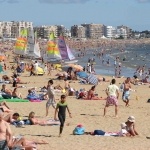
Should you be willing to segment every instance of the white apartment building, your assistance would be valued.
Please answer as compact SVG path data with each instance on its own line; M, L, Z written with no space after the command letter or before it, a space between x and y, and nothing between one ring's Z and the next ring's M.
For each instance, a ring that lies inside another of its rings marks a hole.
M0 33L1 37L11 37L11 30L12 22L0 22Z
M42 26L43 29L44 27L44 35L43 33L44 37L45 38L49 38L50 33L53 32L54 32L55 36L57 36L57 26L53 25L51 26Z
M21 31L23 29L25 29L32 30L33 28L33 23L32 22L28 22L20 21L21 22L17 22L18 34L19 36Z
M21 31L21 30L25 28L26 29L33 29L33 23L31 22L19 21L21 22L10 21L12 22L0 22L0 37L9 38L15 38L19 36Z
M116 28L112 26L105 26L105 35L106 37L112 39L110 38L115 38L116 36L116 32L117 34Z
M123 28L117 28L117 37L124 37L122 38L127 39L127 30Z

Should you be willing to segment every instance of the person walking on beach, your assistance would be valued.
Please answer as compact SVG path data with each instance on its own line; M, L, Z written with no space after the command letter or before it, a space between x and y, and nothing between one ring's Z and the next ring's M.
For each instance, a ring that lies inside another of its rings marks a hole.
M115 117L119 117L117 116L118 114L118 103L119 93L119 89L117 85L115 85L116 81L115 79L112 79L111 84L107 87L106 92L107 96L106 103L104 110L104 117L106 114L107 107L112 106L110 105L115 105Z
M11 146L12 137L12 133L9 125L6 121L3 120L3 114L4 116L3 109L0 109L0 150L9 150L9 148L7 147Z
M68 104L66 102L66 96L65 95L61 95L61 99L59 103L58 102L55 110L54 119L55 121L56 119L56 115L58 111L58 116L60 123L59 137L61 137L61 136L63 129L66 117L66 108L69 114L69 117L72 118L71 113L68 107ZM59 108L59 112L58 110Z
M123 91L122 98L125 103L125 106L129 106L129 104L130 92L131 86L130 79L131 81L130 77L127 77L127 78L123 84Z
M53 80L49 80L48 83L47 88L47 92L44 96L48 95L48 100L46 104L46 116L48 116L48 111L51 104L55 110L56 107L56 104L54 94L54 88L52 87L53 83Z

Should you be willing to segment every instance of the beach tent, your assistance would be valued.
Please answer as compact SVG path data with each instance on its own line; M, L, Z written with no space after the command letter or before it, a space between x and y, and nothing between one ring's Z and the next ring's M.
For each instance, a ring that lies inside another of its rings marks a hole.
M44 70L40 67L38 67L37 70L37 74L39 75L43 75L44 74Z
M95 75L91 74L90 74L87 79L89 84L98 85L99 80L98 79Z
M107 39L104 35L100 38L103 39Z
M80 72L75 73L78 75L76 76L79 76L81 78L88 78L88 74L86 72L82 71Z

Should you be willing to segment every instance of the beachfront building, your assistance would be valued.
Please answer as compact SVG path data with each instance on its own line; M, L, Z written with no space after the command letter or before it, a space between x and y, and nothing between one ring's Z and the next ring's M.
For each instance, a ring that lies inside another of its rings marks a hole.
M117 27L117 36L115 37L123 39L127 39L127 34L126 29L122 28L120 28L118 29Z
M34 27L34 31L38 32L37 33L38 38L47 39L49 39L49 36L51 32L54 32L55 37L59 37L60 35L67 36L67 37L70 36L70 31L66 29L63 25L57 25L45 26L46 25L39 27Z
M117 26L117 30L118 32L117 33L121 32L120 33L119 35L124 36L122 37L126 39L127 38L131 38L132 36L132 29L126 26L122 25L121 26Z
M2 32L2 22L0 22L0 38L2 38L3 37Z
M66 34L66 28L62 25L57 25L57 32L56 36L59 37L61 35L66 36L65 32Z
M18 34L20 35L22 29L27 29L29 31L33 29L33 23L31 22L19 21L21 22L17 22L18 30Z
M85 27L77 25L75 25L71 27L71 36L77 38L85 38L86 34L84 33L86 32Z
M44 26L46 25L39 27L34 27L34 31L38 32L37 33L37 37L40 38L45 39L49 39L49 36L51 32L55 32L54 33L57 38L57 33L58 35L57 30L57 26L54 25L50 26Z
M111 39L116 37L117 31L115 27L111 26L104 26L104 34L107 38Z
M19 36L22 29L33 29L33 23L31 22L19 21L21 22L10 21L12 22L0 22L0 36L4 38L15 38Z
M12 22L0 22L0 33L1 37L8 38L12 37L11 36L11 30Z
M81 24L84 28L85 26L85 37L87 38L96 39L101 38L104 34L104 25L102 24L96 24L90 23L92 24L88 24L84 23L86 24Z

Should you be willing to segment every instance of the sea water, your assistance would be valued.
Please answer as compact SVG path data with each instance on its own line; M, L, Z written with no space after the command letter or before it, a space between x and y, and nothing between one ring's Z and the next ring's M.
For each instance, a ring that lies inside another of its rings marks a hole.
M121 76L130 77L132 77L133 76L135 72L137 67L140 66L140 67L145 66L145 67L147 71L149 67L150 69L150 45L138 45L130 44L125 47L123 52L121 52L117 49L113 49L110 55L107 51L105 55L104 54L104 59L105 61L103 65L102 62L102 56L100 59L96 56L93 55L92 50L87 50L86 54L84 57L76 58L80 61L78 63L81 65L86 67L89 58L94 58L96 64L94 65L96 72L96 74L106 75L110 76L114 76L115 74L115 70L114 61L116 57L118 57L120 58L121 66ZM108 60L109 58L110 64L111 65L107 65L106 61ZM125 61L122 60L125 58ZM99 51L101 51L100 49Z

